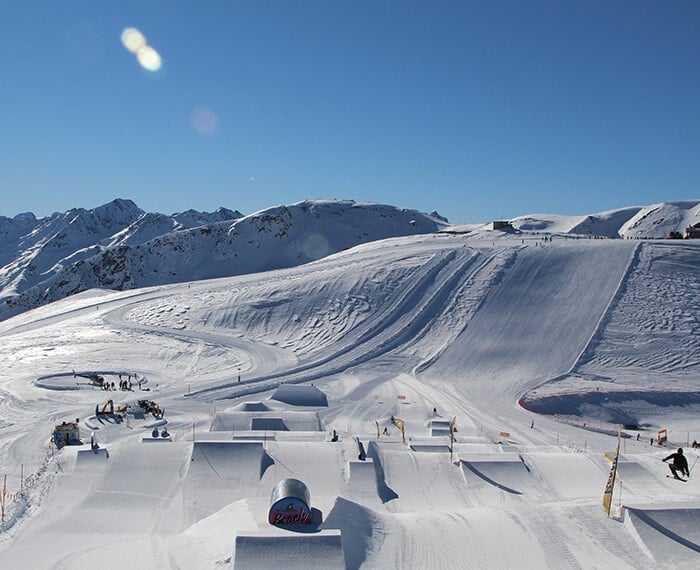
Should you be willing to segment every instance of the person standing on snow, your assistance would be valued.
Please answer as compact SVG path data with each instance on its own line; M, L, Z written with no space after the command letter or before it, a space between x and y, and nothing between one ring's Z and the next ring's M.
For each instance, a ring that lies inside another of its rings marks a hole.
M668 465L675 479L680 479L677 473L679 471L687 477L689 477L689 473L687 460L683 454L683 449L679 448L677 452L670 455L661 460L665 462L670 459L674 460L673 461L673 465Z

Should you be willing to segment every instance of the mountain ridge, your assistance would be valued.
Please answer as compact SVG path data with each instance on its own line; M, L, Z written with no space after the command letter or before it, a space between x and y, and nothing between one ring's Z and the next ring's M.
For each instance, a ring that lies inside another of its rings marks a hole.
M147 286L231 276L283 268L306 263L354 246L387 238L438 232L458 228L436 212L428 214L395 206L349 200L311 200L268 208L245 216L238 211L221 207L212 213L189 210L171 215L145 212L130 200L118 199L93 209L76 208L39 219L30 211L10 218L0 216L0 320L65 297L93 288L124 290ZM641 207L629 207L583 216L534 214L512 218L514 231L614 238L661 238L670 232L680 232L700 219L700 201L675 201ZM466 231L483 232L487 226L471 225Z

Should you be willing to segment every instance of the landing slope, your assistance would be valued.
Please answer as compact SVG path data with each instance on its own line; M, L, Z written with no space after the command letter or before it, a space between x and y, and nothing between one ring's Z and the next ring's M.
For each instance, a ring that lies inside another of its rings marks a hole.
M432 379L448 380L472 395L488 396L494 389L515 400L525 389L569 370L596 331L599 323L615 296L636 250L636 244L624 241L593 243L572 242L556 246L523 247L518 251L516 260L503 277L490 291L462 334L458 336L438 361L424 373Z

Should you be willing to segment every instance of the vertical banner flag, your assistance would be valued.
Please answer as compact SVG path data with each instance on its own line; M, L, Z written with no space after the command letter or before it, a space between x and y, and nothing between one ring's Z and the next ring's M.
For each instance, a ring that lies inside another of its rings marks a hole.
M397 418L393 418L393 416L392 415L392 420L395 425L401 430L402 436L402 441L404 445L405 443L405 427L404 423L401 419Z
M620 426L618 426L618 439L616 451L613 459L610 473L607 481L603 498L603 505L607 516L609 516L611 508L613 491L616 477L616 473L619 455L621 432Z

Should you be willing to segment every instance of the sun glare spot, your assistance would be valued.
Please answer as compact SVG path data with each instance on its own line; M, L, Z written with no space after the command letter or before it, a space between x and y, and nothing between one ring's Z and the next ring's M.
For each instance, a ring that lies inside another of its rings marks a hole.
M146 45L139 49L136 55L138 60L142 67L149 71L155 72L159 70L161 66L161 58L157 51L150 46Z
M145 37L138 29L131 27L126 29L122 32L121 39L122 43L127 50L134 54L137 54L139 50L147 45Z
M162 62L160 54L152 47L148 44L144 35L136 28L131 27L123 30L121 37L122 43L126 49L135 55L140 65L145 69L152 72L156 72L161 68Z
M211 136L218 130L218 117L212 110L206 107L198 107L193 111L191 118L191 123L194 130L202 135Z
M330 254L332 250L327 240L321 234L312 234L307 236L302 245L302 249L308 258L313 259L319 259Z

